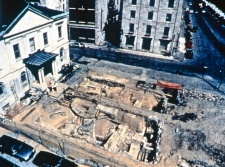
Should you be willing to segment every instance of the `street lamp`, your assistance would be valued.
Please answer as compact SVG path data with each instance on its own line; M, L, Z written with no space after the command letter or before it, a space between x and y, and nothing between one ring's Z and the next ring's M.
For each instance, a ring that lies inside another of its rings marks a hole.
M202 77L203 79L204 74L205 74L208 67L206 66L203 67Z
M219 84L218 89L219 89L222 83L224 78L223 77L221 69L220 71L219 71L221 76L221 80Z

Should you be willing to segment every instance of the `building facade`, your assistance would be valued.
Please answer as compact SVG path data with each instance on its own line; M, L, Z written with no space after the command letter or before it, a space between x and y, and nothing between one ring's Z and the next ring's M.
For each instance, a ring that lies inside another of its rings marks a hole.
M34 5L37 5L49 8L50 9L62 11L67 11L68 7L67 6L67 0L24 0L28 3L30 3Z
M177 42L179 38L182 15L183 7L184 0L123 0L123 8L121 32L122 33L121 38L121 45L120 43L121 48L129 49L133 50L150 52L159 54L164 53L169 53L167 52L173 53L177 46Z
M69 63L69 49L67 25L67 13L29 4L23 10L18 13L16 17L11 20L8 25L4 25L4 22L0 23L5 26L0 33L0 48L1 52L0 67L0 110L3 110L13 104L24 96L25 92L31 88L34 83L38 83L42 88L46 87L46 81L45 83L46 76L51 75L56 81L60 76L59 72L63 64Z
M107 20L108 6L108 0L68 0L69 16L69 29L70 39L72 40L89 43L99 44L104 42L105 40L105 25Z

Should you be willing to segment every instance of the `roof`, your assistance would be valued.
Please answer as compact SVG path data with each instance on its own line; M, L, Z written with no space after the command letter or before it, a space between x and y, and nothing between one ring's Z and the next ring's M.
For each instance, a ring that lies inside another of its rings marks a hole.
M40 6L36 5L33 5L29 3L28 4L23 0L0 0L0 37L2 35L4 35L4 33L1 33L1 31L5 31L6 32L10 30L26 13L28 10L33 11L33 12L38 14L49 18L50 19L54 19L52 20L59 18L64 17L68 14L66 13L61 11L55 10Z
M40 3L40 0L24 0L27 2L36 2Z
M29 57L25 60L25 64L36 66L40 66L47 62L48 61L54 59L57 55L57 54L45 52L43 51L38 51L34 53Z
M178 90L182 90L183 88L183 86L179 84L165 81L159 80L157 81L157 85L159 85L161 87L171 89Z
M53 17L59 15L66 13L61 11L50 9L46 7L35 5L29 4L30 7L40 13L44 15L52 18Z

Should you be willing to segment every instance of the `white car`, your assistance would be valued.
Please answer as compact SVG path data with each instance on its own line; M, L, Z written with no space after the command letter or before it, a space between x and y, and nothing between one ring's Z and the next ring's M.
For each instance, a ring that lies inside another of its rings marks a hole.
M69 45L72 47L81 48L85 48L85 45L83 43L79 42L75 42Z
M206 12L203 8L202 13L206 13Z

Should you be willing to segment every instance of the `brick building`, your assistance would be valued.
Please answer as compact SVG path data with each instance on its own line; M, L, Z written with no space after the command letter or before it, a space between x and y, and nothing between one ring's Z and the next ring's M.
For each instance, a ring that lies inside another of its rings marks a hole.
M177 42L179 37L183 7L184 0L123 0L123 5L122 24L121 31L122 33L120 46L123 48L134 50L150 52L157 53L163 53L172 52L177 46Z
M15 5L10 5L10 1L17 3L13 0L7 0L8 4L8 9L7 4L3 4L2 12L3 16L0 23L0 48L1 52L0 67L0 110L8 107L24 96L25 92L31 88L34 83L38 83L42 87L46 86L45 80L47 75L51 75L56 80L60 77L58 73L60 71L63 64L69 63L69 50L67 26L67 13L29 4L18 4L13 7ZM12 11L12 15L7 14Z

